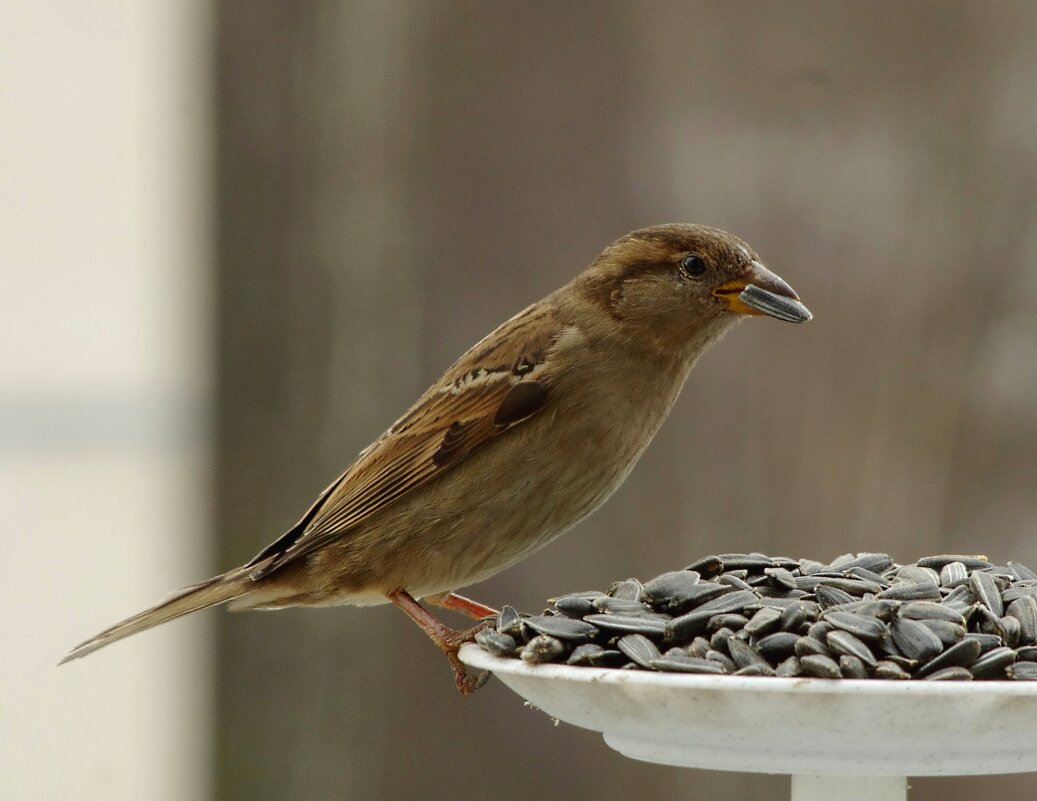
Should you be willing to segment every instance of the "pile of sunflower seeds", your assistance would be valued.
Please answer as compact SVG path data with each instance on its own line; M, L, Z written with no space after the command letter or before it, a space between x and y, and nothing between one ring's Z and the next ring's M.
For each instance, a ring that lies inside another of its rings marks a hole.
M877 553L846 554L827 564L752 553L705 556L684 569L663 574L643 583L633 578L616 582L605 592L576 592L556 598L542 615L525 615L505 605L494 624L476 634L476 643L495 656L520 658L528 662L705 674L863 679L984 680L1037 680L1037 574L1017 561L998 567L982 557L955 555L930 556L908 565L897 565L889 555Z

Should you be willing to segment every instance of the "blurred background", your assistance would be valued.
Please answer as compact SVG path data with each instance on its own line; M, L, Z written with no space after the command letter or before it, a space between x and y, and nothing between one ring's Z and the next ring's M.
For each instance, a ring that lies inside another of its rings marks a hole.
M181 586L246 560L293 523L334 476L464 350L505 318L567 280L628 229L669 221L707 222L744 236L816 314L805 328L758 320L742 325L701 362L655 443L606 509L536 556L470 591L480 601L537 610L548 596L675 569L708 552L750 550L827 559L850 550L888 550L902 562L944 551L1037 562L1037 47L1037 5L1027 2L304 2L39 2L0 3L0 444L5 656L0 662L0 795L6 798L213 799L568 798L776 799L789 792L783 778L669 769L623 760L591 733L553 724L494 681L472 699L458 698L444 660L395 608L198 614L57 670L53 664L76 642ZM912 801L1029 796L1034 777L914 780Z

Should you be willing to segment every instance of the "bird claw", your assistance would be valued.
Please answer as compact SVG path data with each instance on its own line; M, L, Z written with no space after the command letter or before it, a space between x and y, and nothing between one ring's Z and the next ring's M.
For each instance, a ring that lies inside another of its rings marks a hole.
M464 631L452 631L447 639L450 650L447 655L454 673L455 684L459 692L466 696L472 694L486 684L490 676L489 672L485 671L473 676L467 674L465 664L459 659L458 652L462 644L474 641L475 634L493 624L493 619L487 619Z
M468 629L459 631L448 628L432 616L403 589L387 593L387 597L419 625L442 652L447 656L454 674L456 688L463 695L470 695L484 685L490 676L486 672L473 677L467 674L465 664L459 659L459 650L463 644L474 641L476 634L488 626L495 625L495 618L487 617Z
M460 671L455 667L455 683L458 690L462 695L466 696L472 694L486 684L490 676L489 671L485 671L473 676L466 673L462 664Z

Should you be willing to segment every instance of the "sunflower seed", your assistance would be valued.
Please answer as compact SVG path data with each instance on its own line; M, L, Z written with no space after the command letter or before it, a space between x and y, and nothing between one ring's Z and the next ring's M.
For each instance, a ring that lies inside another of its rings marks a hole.
M954 561L946 564L940 569L940 582L941 586L954 588L968 580L968 570L964 564L958 561Z
M1004 644L1002 640L998 635L974 632L970 632L966 634L965 640L974 640L980 644L981 648L981 653L985 653Z
M835 612L842 612L851 613L862 616L876 618L887 622L891 620L893 615L900 606L900 602L884 600L866 599L860 599L830 607L826 611L826 615Z
M479 645L494 656L503 657L508 657L513 655L517 648L517 644L514 638L509 635L503 634L492 628L485 628L476 633L475 640Z
M825 569L825 565L817 561L806 559L801 559L799 562L799 567L801 575L805 576L814 574Z
M709 641L710 647L715 650L722 651L726 650L727 646L727 641L733 636L734 632L726 627L723 627L714 632Z
M553 600L553 606L567 616L573 618L581 618L586 615L595 613L596 609L593 603L593 599L599 597L604 597L603 593L597 593L596 595L589 597L579 594L571 594L559 597Z
M795 589L787 589L770 585L765 585L754 588L762 600L768 601L768 605L779 606L783 608L788 604L782 602L790 602L806 598L811 594L803 590Z
M653 618L615 614L596 614L584 617L584 621L593 625L600 629L619 632L656 636L661 636L666 633L669 621Z
M888 627L879 619L849 612L827 612L822 619L835 627L848 632L861 639L873 641L880 640L888 634Z
M647 669L652 669L652 661L661 658L661 653L653 642L641 634L627 634L617 641L617 648L632 661Z
M855 566L846 571L846 575L849 577L867 581L875 584L882 588L886 588L891 586L891 582L883 576L859 566Z
M991 611L984 605L979 604L975 608L972 618L974 624L980 632L984 633L995 634L1005 640L1006 632L1000 618Z
M617 599L610 596L603 596L593 599L592 603L595 609L603 613L612 613L630 615L637 615L650 614L654 611L649 607L637 600L623 599Z
M687 566L685 570L697 572L703 578L711 578L720 574L725 571L725 566L722 560L716 555L710 555L700 559Z
M939 586L939 573L933 569L916 565L908 565L902 567L897 573L897 580L901 582L918 583L930 583Z
M840 569L846 571L856 568L861 568L876 573L880 574L894 565L894 561L889 554L879 553L863 553L857 555L851 559L833 563L827 567Z
M961 555L940 555L921 558L916 562L920 566L927 567L937 570L941 570L943 566L952 562L959 562L971 571L988 567L990 563L985 558L973 556Z
M984 654L968 667L976 679L998 679L1004 677L1006 668L1015 662L1016 656L1012 649L1005 647L998 647Z
M938 585L927 582L919 583L900 583L876 593L875 597L881 599L905 601L922 600L939 601L942 597Z
M708 612L713 615L720 614L741 612L747 604L755 600L757 596L752 590L737 590L720 596L703 604L697 608L694 612Z
M829 632L834 629L834 625L825 620L820 620L813 623L808 626L807 635L824 643Z
M1002 599L1006 604L1022 597L1037 597L1037 586L1029 586L1016 584L1002 592Z
M666 639L676 642L685 642L707 631L707 626L714 614L709 611L695 610L675 618L667 623L664 632Z
M969 681L974 678L971 672L965 667L948 667L930 674L924 677L927 681L955 680L956 681Z
M970 587L976 599L992 612L995 616L1000 617L1004 614L1004 609L1000 591L991 573L980 571L974 571L970 577Z
M1033 646L1026 646L1028 647L1023 647L1016 650L1017 660L1020 661L1024 661L1037 662L1037 647Z
M763 570L774 566L773 560L768 556L761 554L754 553L752 554L721 554L720 557L724 565L725 571L729 571L746 570L750 572L762 572Z
M839 659L839 665L841 674L843 678L852 679L864 679L868 678L868 670L863 661L854 656L843 654Z
M798 657L794 656L790 656L784 660L776 667L775 672L778 677L796 677L802 675L801 665Z
M511 636L517 640L522 639L522 633L523 621L517 610L510 606L506 605L502 607L498 616L497 631L503 634Z
M780 631L761 638L755 645L756 649L769 663L777 663L793 655L796 642L800 639L799 635L791 632Z
M1000 618L1000 624L1004 633L1003 638L1005 645L1014 648L1021 644L1021 624L1018 618L1007 616Z
M839 665L831 658L825 655L815 654L800 657L800 666L803 674L809 676L825 679L837 679L843 677Z
M868 646L860 639L847 631L837 630L829 633L827 640L827 646L838 655L847 655L855 657L870 668L874 667L877 661Z
M787 632L796 632L808 621L807 608L801 601L786 607L783 611L779 620L778 628Z
M589 640L598 634L598 629L593 625L583 620L572 619L564 616L533 616L525 620L526 624L539 634L545 634L562 640L579 641Z
M744 608L745 613L754 613L765 607L775 608L781 610L797 604L803 604L808 610L817 606L816 602L807 599L808 593L801 591L793 591L782 597L770 596L761 594L771 591L770 587L764 587L757 590L761 595L759 599L747 604Z
M1036 573L1026 566L1018 562L1012 561L1008 561L1007 566L1013 573L1018 580L1037 580L1037 573Z
M762 636L767 634L774 630L778 626L782 613L779 609L772 607L764 607L754 614L752 618L744 626L745 631L754 636Z
M970 607L975 601L971 591L967 583L966 583L952 589L950 593L942 599L941 604L949 606L957 604L964 604Z
M966 629L962 626L943 620L920 620L919 622L927 628L938 637L944 648L950 647L963 639L966 633Z
M901 617L919 620L941 620L965 626L966 622L962 615L942 604L930 601L910 601L901 607L899 613Z
M753 592L753 587L739 575L732 573L725 573L716 579L721 585L725 585L739 591L748 591Z
M1019 637L1019 643L1029 645L1037 642L1037 600L1032 596L1025 596L1014 600L1007 606L1006 615L1018 620L1020 628Z
M820 581L819 585L841 590L846 593L854 597L861 597L867 593L876 593L883 589L882 585L875 582L859 579L855 579L836 577L823 577Z
M856 558L855 554L850 553L846 553L837 557L824 568L826 571L835 572L843 570L845 566L854 565Z
M814 589L815 595L822 609L826 609L835 606L848 604L854 602L854 597L842 590L827 585L817 584Z
M906 680L911 678L910 674L896 663L888 660L883 660L878 662L873 672L873 676L877 679L898 680Z
M810 636L801 637L794 643L794 654L802 659L808 656L826 656L831 657L832 653L824 643Z
M912 673L916 670L919 664L918 660L908 658L900 654L883 654L881 661L891 662L895 664L905 671Z
M1037 662L1023 662L1016 663L1006 668L1006 673L1009 678L1014 680L1037 681Z
M670 672L678 672L698 674L724 674L725 670L723 665L718 662L700 658L676 656L664 656L651 662L651 667L661 671Z
M521 651L520 656L522 660L535 664L554 661L567 652L566 646L559 639L546 635L537 635L529 641Z
M694 605L696 594L701 595L701 591L695 592L700 584L700 577L698 573L690 570L682 570L664 573L645 583L639 600L651 606L670 612L682 613ZM718 585L708 585L714 588Z
M605 649L596 644L589 643L578 645L566 661L566 664L573 665L597 667L618 667L626 662L626 657L622 652L612 649Z
M929 674L948 667L968 667L979 659L982 649L978 640L970 639L964 639L951 646L942 654L930 660L920 667L916 673L920 679Z
M757 664L766 664L766 660L747 644L735 638L728 639L727 646L728 652L734 662L738 668L743 668L748 665Z
M769 578L774 585L791 590L797 589L796 578L790 570L782 567L773 567L764 569L764 574Z
M893 641L902 653L907 657L923 663L933 658L943 650L943 646L938 637L919 621L901 618L896 618L890 628Z
M639 600L643 589L641 582L635 578L629 578L625 580L616 582L611 585L607 594L612 597L618 600L628 600L635 601Z
M971 639L963 639L920 667L916 672L916 676L921 678L949 667L967 667L976 661L981 653L981 647L978 641Z
M715 650L711 650L706 653L705 659L716 662L724 666L725 672L732 673L737 669L737 667L732 659L725 654Z
M566 660L566 664L571 665L589 665L593 659L604 653L604 649L599 645L592 643L586 643L577 646L572 652ZM475 639L478 643L478 634Z
M713 631L717 631L722 628L726 628L733 631L742 629L748 622L748 618L744 615L735 613L724 613L710 617L707 626L707 630Z

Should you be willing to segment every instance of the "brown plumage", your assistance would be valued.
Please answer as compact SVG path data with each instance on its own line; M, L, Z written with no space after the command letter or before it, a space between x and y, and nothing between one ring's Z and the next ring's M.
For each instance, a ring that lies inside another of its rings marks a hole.
M479 685L464 674L455 652L470 632L449 631L414 600L418 598L480 616L493 610L453 594L454 590L482 580L528 556L598 507L622 482L664 420L697 358L744 315L765 314L800 323L811 317L792 289L761 265L758 257L743 241L718 229L683 224L652 227L628 234L607 247L589 267L568 284L505 322L461 357L420 399L319 496L299 522L247 564L182 591L155 607L114 626L75 648L63 661L79 657L123 637L193 611L230 600L236 609L396 602L450 657L459 689L467 693Z

